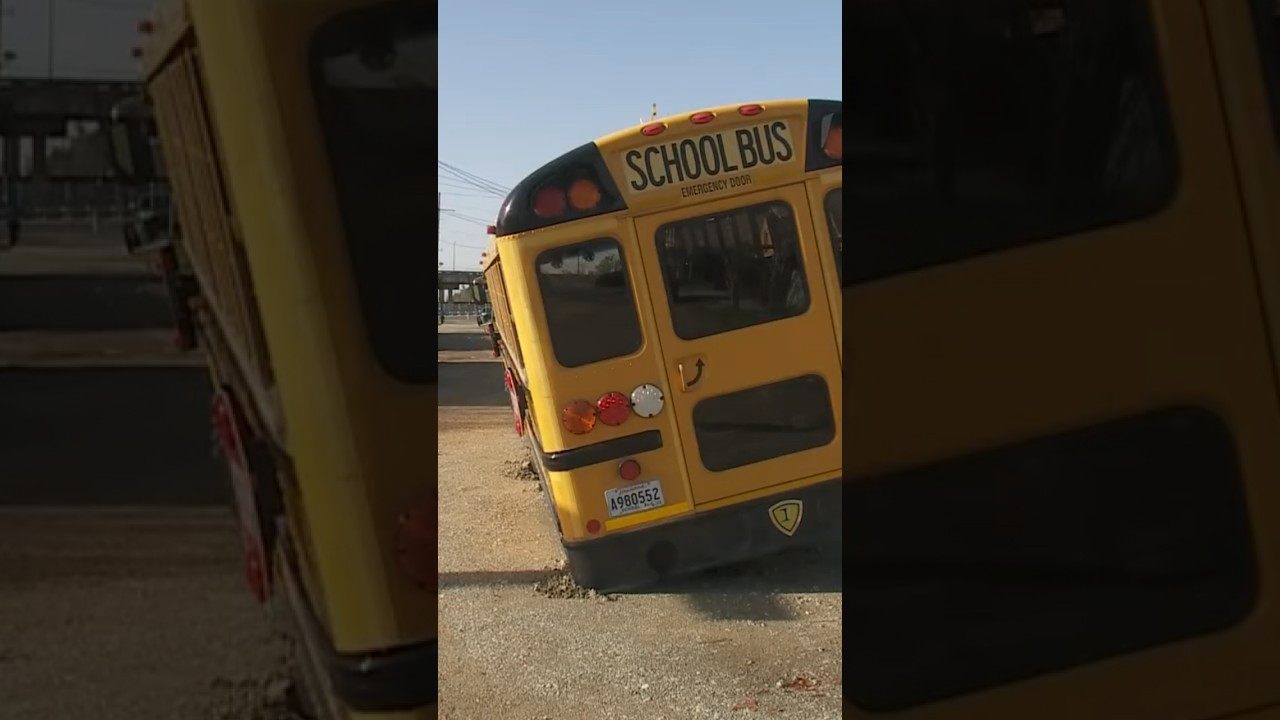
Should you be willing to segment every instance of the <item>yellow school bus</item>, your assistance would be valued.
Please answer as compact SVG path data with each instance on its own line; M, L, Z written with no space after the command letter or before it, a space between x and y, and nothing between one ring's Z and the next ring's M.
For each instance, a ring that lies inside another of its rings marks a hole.
M842 110L840 101L791 100L723 106L660 119L584 144L539 169L517 184L502 205L483 263L517 431L528 442L577 583L602 590L631 589L672 574L723 564L794 545L821 542L840 533L842 400L841 267Z
M215 438L229 466L250 584L259 600L280 612L296 640L302 695L316 718L428 718L437 714L435 454L423 451L437 413L435 345L419 327L435 303L421 276L434 268L436 221L430 209L436 121L436 10L413 0L188 0L164 3L140 26L147 93L180 220L179 248L162 267L192 278L174 308L209 360ZM145 174L149 153L139 125L123 119L113 135L124 176Z
M852 420L846 501L844 690L848 717L912 720L1259 720L1280 718L1280 613L1280 356L1280 41L1274 0L1034 0L915 3L869 0L852 5L853 211L856 239L849 264Z

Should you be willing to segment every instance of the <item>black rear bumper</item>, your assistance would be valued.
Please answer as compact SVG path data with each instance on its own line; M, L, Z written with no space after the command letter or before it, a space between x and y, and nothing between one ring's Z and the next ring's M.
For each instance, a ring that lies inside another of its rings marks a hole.
M842 480L835 479L801 489L698 514L658 526L564 545L571 573L579 585L605 592L631 590L651 584L661 579L768 555L788 548L811 546L840 539L842 528ZM788 535L777 527L770 516L772 508L786 501L800 501L803 511L792 535Z

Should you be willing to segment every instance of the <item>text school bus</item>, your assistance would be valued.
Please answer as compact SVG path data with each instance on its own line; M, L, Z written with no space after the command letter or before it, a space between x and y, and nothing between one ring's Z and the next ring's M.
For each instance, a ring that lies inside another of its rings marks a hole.
M436 517L434 453L425 451L423 434L435 427L435 345L421 329L422 314L432 312L435 291L422 280L435 261L432 197L436 109L436 10L415 0L180 0L162 4L142 28L146 90L181 222L180 248L162 254L179 321L206 352L213 386L213 420L218 444L229 465L250 584L258 599L281 607L297 640L301 692L313 716L327 720L436 717ZM135 110L121 115L112 135L118 168L133 181L151 175L150 118Z
M913 720L1266 720L1280 718L1280 265L1280 50L1274 0L926 0L868 0L851 5L853 247L849 264L852 424L846 503L844 666L845 718Z
M792 100L726 106L665 118L585 144L541 168L519 183L504 202L483 264L518 433L528 441L575 577L583 585L607 590L633 588L667 575L734 561L789 546L838 537L841 525L842 374L841 297L841 102Z

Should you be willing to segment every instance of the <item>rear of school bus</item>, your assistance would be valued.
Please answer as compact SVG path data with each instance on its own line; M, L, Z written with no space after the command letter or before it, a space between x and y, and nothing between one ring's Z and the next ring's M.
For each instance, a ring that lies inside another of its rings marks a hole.
M421 331L422 313L433 307L433 292L422 280L434 265L433 167L436 114L436 11L413 0L190 0L167 3L151 22L155 38L148 79L184 225L199 273L201 299L224 308L213 330L236 329L228 316L260 322L273 388L241 394L227 371L238 363L209 342L215 383L229 387L251 422L237 424L244 444L269 449L270 471L234 477L263 496L279 495L284 516L258 518L262 525L245 531L270 539L263 555L271 565L267 591L287 609L299 639L301 678L311 711L326 720L427 718L436 715L436 518L434 453L423 447L435 424L435 349ZM243 524L254 525L255 512L242 513Z
M535 172L513 189L501 210L486 264L519 432L525 433L541 469L574 576L584 586L625 590L670 574L717 565L838 535L841 522L842 370L840 238L841 102L796 100L720 107L655 121L579 147Z

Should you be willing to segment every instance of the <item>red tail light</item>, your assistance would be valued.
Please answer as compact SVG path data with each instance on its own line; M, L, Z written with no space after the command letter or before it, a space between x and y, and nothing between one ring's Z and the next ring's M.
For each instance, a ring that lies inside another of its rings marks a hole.
M741 115L749 117L761 114L764 110L764 106L757 104L750 104L739 107L738 111Z
M696 113L690 116L690 121L696 125L705 124L711 122L716 116L714 112L706 111Z
M553 218L563 214L566 208L566 199L564 191L556 185L549 185L538 190L533 199L533 211L539 217L545 219Z
M610 392L601 396L596 402L596 413L600 421L609 426L618 426L625 422L630 414L630 401L622 394L618 392Z
M642 135L649 137L657 136L664 132L667 127L665 123L651 123L641 128Z

